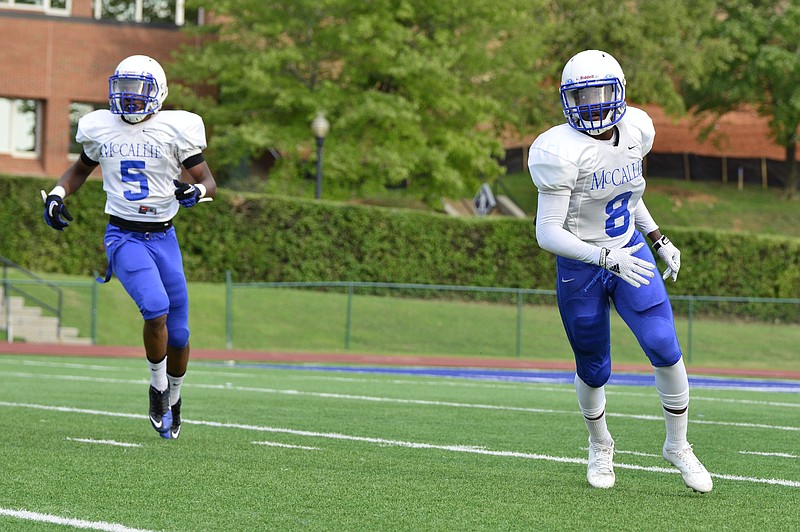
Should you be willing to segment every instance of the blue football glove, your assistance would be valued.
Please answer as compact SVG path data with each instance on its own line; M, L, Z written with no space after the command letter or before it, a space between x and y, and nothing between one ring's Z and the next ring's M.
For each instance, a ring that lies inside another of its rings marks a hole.
M44 219L48 226L60 231L69 225L69 221L73 221L73 218L70 214L64 202L62 197L56 194L47 195L42 189L41 194L44 201Z
M173 182L176 188L175 195L177 200L182 206L187 208L192 207L198 203L202 199L205 194L205 189L200 185L196 186L173 179Z

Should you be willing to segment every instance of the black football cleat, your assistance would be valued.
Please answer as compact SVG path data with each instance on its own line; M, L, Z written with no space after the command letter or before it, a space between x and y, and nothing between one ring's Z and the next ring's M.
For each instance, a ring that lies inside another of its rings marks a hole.
M171 435L171 430L173 422L173 417L169 405L169 390L159 391L152 386L149 387L149 418L152 426L163 438L169 439Z
M181 429L181 408L182 398L179 398L177 402L171 407L172 415L172 425L170 430L170 434L172 439L178 439L180 435Z

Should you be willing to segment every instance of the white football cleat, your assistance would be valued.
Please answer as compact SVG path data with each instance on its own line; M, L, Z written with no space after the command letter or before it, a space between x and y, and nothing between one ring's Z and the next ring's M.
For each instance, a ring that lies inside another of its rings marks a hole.
M600 488L607 489L613 487L615 483L615 474L613 468L614 444L613 440L609 446L601 443L595 443L589 440L589 451L587 475L587 479L590 485L596 488Z
M679 469L687 487L701 493L707 493L713 490L713 482L711 476L703 465L695 455L690 444L687 443L684 447L678 450L668 450L666 446L663 449L663 457L670 463Z

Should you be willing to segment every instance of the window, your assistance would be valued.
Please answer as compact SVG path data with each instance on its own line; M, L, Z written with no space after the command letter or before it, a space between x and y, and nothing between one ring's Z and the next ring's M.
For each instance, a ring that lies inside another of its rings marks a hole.
M107 104L100 105L96 104L79 102L74 102L70 104L69 111L70 128L69 137L69 156L76 156L80 154L83 148L81 144L76 141L77 128L79 119L85 115L95 110L102 108L108 108Z
M38 157L41 105L37 100L20 100L0 98L0 153L10 154L19 157Z
M33 11L40 11L47 14L62 15L68 15L71 9L71 0L0 0L0 8L8 7Z
M184 24L184 0L94 0L94 18L99 19L109 19L124 22L174 24L179 26Z

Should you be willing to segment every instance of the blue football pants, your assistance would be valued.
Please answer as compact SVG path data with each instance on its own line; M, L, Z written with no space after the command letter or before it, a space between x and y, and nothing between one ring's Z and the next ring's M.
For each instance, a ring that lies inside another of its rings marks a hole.
M181 253L174 226L164 232L139 233L125 230L109 224L104 239L109 266L136 304L146 321L167 314L168 345L179 348L185 347L189 339L188 312L188 295Z
M632 331L653 366L662 367L675 365L682 356L675 329L673 314L664 283L657 270L649 284L635 288L610 272L597 266L558 256L557 261L557 300L563 324L575 357L577 374L589 386L600 387L608 381L611 373L610 306L612 301L617 312ZM650 248L646 244L634 254L638 257L656 263ZM642 234L637 231L626 247L632 246L644 241Z

